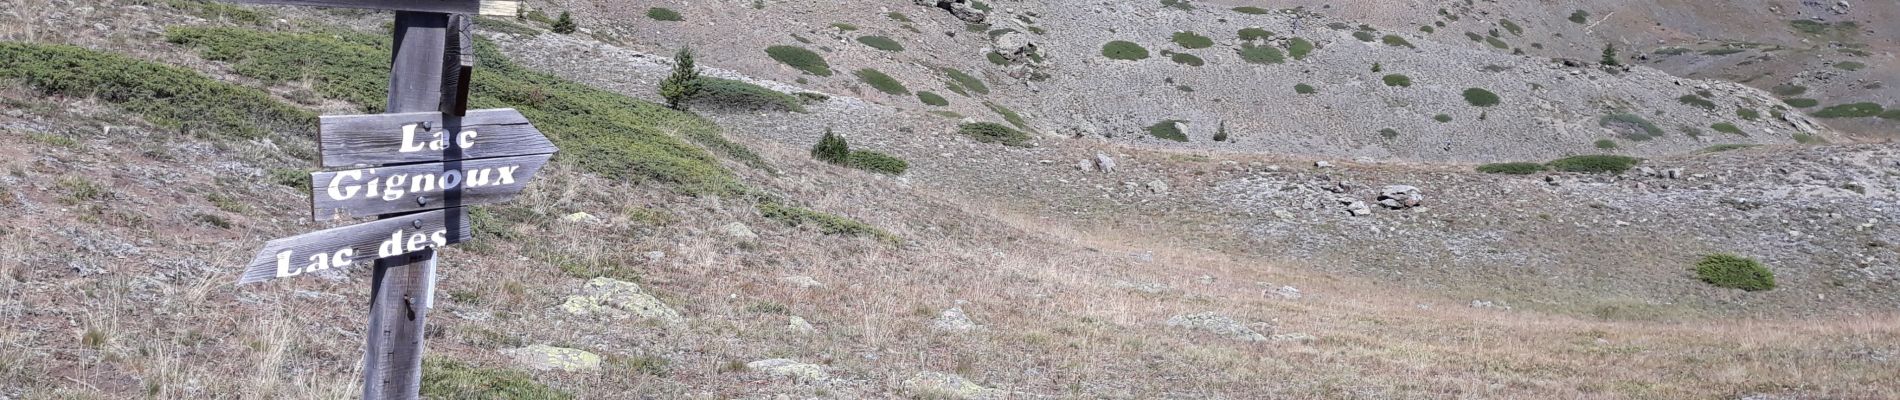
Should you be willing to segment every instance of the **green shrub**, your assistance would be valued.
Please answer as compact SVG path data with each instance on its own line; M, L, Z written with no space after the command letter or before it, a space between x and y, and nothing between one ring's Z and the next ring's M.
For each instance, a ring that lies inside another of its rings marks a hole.
M1112 41L1105 44L1102 49L1102 53L1105 57L1116 60L1127 60L1131 61L1140 60L1148 58L1150 54L1146 49L1135 43L1126 41Z
M841 23L834 23L830 25L833 28L838 30L842 32L849 32L856 31L860 29L858 26L852 24L839 22Z
M1665 131L1654 123L1635 114L1613 114L1599 118L1599 126L1612 129L1619 132L1621 137L1637 141L1644 141L1663 136Z
M1218 124L1216 133L1212 138L1213 141L1218 142L1226 142L1229 138L1229 134L1224 121L1223 121Z
M1197 67L1205 65L1205 60L1191 54L1181 53L1174 53L1170 55L1171 60L1179 64Z
M1433 118L1436 122L1443 123L1447 123L1453 121L1453 117L1446 114L1436 114Z
M1745 52L1745 49L1735 48L1719 48L1717 49L1712 49L1702 52L1703 55L1714 56L1723 56Z
M820 140L809 151L811 156L817 160L838 165L847 161L850 151L847 141L842 137L836 134L828 127Z
M987 60L996 65L1001 66L1007 66L1013 63L1004 55L998 52L993 51L986 54Z
M1480 165L1476 170L1483 173L1516 175L1526 175L1538 173L1545 170L1545 166L1542 164L1526 162L1511 162L1507 163L1496 163Z
M853 150L848 155L844 165L854 168L867 171L892 175L900 175L908 169L908 163L901 159L885 154L873 151L861 150Z
M1381 39L1384 44L1391 46L1399 47L1416 48L1416 46L1410 43L1403 38L1397 35L1386 35Z
M1759 121L1761 116L1759 112L1753 109L1745 108L1738 108L1737 113L1738 117L1742 118L1749 121Z
M1718 106L1711 101L1700 96L1691 94L1692 95L1684 95L1678 98L1678 101L1683 104L1694 106L1708 110L1713 110Z
M1580 24L1584 24L1588 22L1589 12L1582 10L1575 10L1568 18L1568 20L1574 23Z
M1152 136L1162 139L1180 142L1187 142L1188 138L1185 133L1180 130L1178 124L1187 121L1175 120L1165 120L1146 128L1147 132Z
M1395 87L1408 87L1412 86L1412 81L1408 76L1400 74L1390 74L1383 77L1384 85Z
M573 34L577 29L577 24L572 18L569 12L563 11L555 21L551 25L551 31L561 34Z
M1777 95L1785 97L1798 96L1808 92L1809 88L1805 86L1788 84L1783 84L1771 88L1771 91Z
M1630 157L1611 155L1584 155L1565 158L1553 161L1547 164L1552 169L1565 172L1598 173L1623 173L1641 162L1642 160Z
M1302 60L1314 50L1314 44L1302 38L1295 37L1289 39L1288 46L1288 55L1295 60Z
M982 143L997 143L1019 147L1028 147L1029 136L1025 133L1001 124L986 122L974 122L959 125L959 133L969 136Z
M1275 47L1269 46L1256 46L1250 43L1244 44L1237 50L1239 55L1247 62L1257 64L1277 64L1284 63L1285 57L1281 50Z
M1012 110L1002 105L991 102L984 102L984 105L1003 118L1007 122L1019 129L1026 130L1030 130L1025 121L1021 116Z
M1900 120L1900 108L1886 109L1879 117L1883 119L1890 120Z
M910 91L900 82L894 78L877 70L869 68L864 68L853 73L864 82L881 92L892 95L909 95Z
M1494 37L1487 37L1483 39L1485 43L1495 48L1500 49L1510 49L1510 45L1502 40L1498 38Z
M766 52L772 59L812 75L821 76L830 76L834 73L823 57L816 53L802 47L782 45L767 47Z
M1269 14L1268 10L1258 7L1245 6L1241 7L1236 7L1232 10L1243 14L1260 15Z
M690 47L683 47L675 54L675 66L671 75L660 83L659 92L670 108L682 111L686 110L684 102L696 95L703 89L702 82Z
M893 21L907 23L913 22L914 21L907 16L899 12L891 12L885 15Z
M1829 142L1821 137L1805 133L1793 133L1792 138L1799 144L1809 145L1826 144Z
M658 21L667 21L676 22L684 20L683 16L679 13L671 9L659 7L653 7L648 10L646 14L649 18Z
M895 242L899 240L896 236L870 225L852 219L799 207L785 205L774 201L760 202L756 207L765 218L781 222L791 226L801 226L812 225L821 232L828 235L868 236L889 242Z
M1303 83L1299 84L1296 84L1294 88L1297 94L1305 95L1317 93L1316 88L1310 85Z
M1711 124L1711 129L1712 129L1718 132L1741 135L1745 135L1745 133L1737 126L1731 123L1725 122Z
M1873 117L1881 115L1885 110L1883 106L1875 103L1853 103L1832 106L1825 108L1818 112L1811 114L1815 117L1820 118L1858 118Z
M1798 108L1809 108L1819 106L1819 101L1815 99L1801 98L1790 98L1782 100L1790 106Z
M1273 33L1261 28L1253 27L1239 29L1236 34L1240 40L1247 41L1256 41L1265 40L1271 38Z
M1489 107L1497 105L1501 103L1501 99L1497 94L1481 88L1469 88L1463 92L1463 97L1469 104L1479 107Z
M314 131L316 116L312 113L277 100L264 91L215 80L188 69L73 46L0 41L0 79L19 82L41 94L94 98L134 114L159 127L184 133L227 138L263 138L276 131L307 133ZM255 65L244 71L258 70Z
M1171 40L1178 45L1187 49L1202 49L1210 47L1214 44L1211 38L1206 37L1190 31L1181 31L1173 34Z
M1476 33L1470 32L1465 32L1464 35L1470 40L1476 42L1481 42L1485 40L1484 36Z
M209 20L235 22L255 26L266 26L277 18L272 14L266 12L224 3L201 0L170 0L165 2L166 6Z
M1704 148L1698 151L1698 153L1712 153L1730 151L1750 148L1759 146L1752 144L1718 144L1720 145L1715 145Z
M1500 26L1517 36L1522 36L1523 32L1523 28L1508 19L1500 19L1498 22Z
M1356 31L1351 34L1354 38L1363 42L1372 42L1377 40L1377 38L1372 32L1364 31Z
M1418 28L1423 33L1430 34L1435 33L1436 29L1432 26L1428 25L1423 25Z
M779 109L795 112L805 112L806 110L800 97L741 81L709 77L701 77L697 79L699 89L691 98L691 102L722 107L749 109Z
M424 360L419 394L426 398L447 399L519 399L560 400L574 398L571 394L550 388L537 382L528 374L510 370L483 368L437 357L429 357Z
M1701 280L1718 287L1737 289L1748 291L1761 291L1774 289L1776 285L1773 272L1754 259L1728 254L1711 254L1696 264L1695 269Z
M1617 144L1614 140L1608 139L1599 139L1593 144L1596 148L1604 150L1612 150L1618 148Z
M900 52L906 50L903 46L894 40L884 36L862 36L857 39L858 42L879 50L894 52Z
M959 86L969 90L978 94L989 94L990 90L982 80L955 69L949 68L944 68L943 72Z
M927 91L917 91L917 96L922 103L933 106L945 106L949 105L948 100L937 94Z
M1397 130L1390 128L1385 128L1378 131L1381 137L1388 140L1397 138L1400 134Z
M1847 71L1858 71L1866 68L1866 64L1860 62L1850 61L1843 61L1833 65L1835 68Z

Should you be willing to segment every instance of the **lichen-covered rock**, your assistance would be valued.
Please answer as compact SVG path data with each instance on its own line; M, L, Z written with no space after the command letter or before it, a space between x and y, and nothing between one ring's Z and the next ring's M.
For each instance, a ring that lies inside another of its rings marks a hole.
M816 328L803 318L798 316L790 316L788 322L787 329L793 332L803 334L811 334L816 332Z
M794 360L780 358L754 361L746 364L748 370L763 372L774 377L789 378L804 383L819 383L829 380L829 376L822 366L798 362Z
M682 315L657 298L647 293L636 284L603 277L590 280L584 288L583 293L566 298L561 307L566 312L577 315L610 318L635 318L655 320L668 325L682 325L686 321Z
M932 328L941 331L961 333L975 331L982 328L968 317L960 307L954 307L944 311L937 319L933 320Z
M1212 312L1200 313L1174 316L1167 321L1168 326L1181 327L1210 332L1222 336L1244 341L1263 341L1268 340L1267 336L1227 316Z
M903 382L903 386L914 396L925 398L942 398L968 400L1011 398L1012 392L982 386L957 375L926 371L919 373Z
M521 348L503 350L503 354L507 355L523 366L532 369L544 371L558 370L568 372L595 371L600 369L602 358L598 355L582 350L537 344Z

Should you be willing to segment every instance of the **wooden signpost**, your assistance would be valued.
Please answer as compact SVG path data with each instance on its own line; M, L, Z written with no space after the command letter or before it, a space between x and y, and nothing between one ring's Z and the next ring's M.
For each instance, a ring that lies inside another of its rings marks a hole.
M269 241L248 264L238 284L256 283L370 262L374 265L369 327L364 360L364 399L416 399L419 395L424 328L433 297L437 249L472 239L467 206L507 201L517 195L558 149L521 114L513 109L466 110L470 74L475 64L469 14L514 15L517 2L481 0L226 0L242 3L364 8L396 11L387 114L323 116L319 126L321 165L333 170L311 173L312 219L322 222L377 216L378 220Z

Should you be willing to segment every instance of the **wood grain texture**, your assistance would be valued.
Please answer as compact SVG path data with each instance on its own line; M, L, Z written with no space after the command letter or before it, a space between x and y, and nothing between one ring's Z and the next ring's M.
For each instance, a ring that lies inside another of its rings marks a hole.
M431 294L427 288L433 283L436 254L432 249L376 262L367 335L368 344L364 357L366 369L364 399L393 400L415 399L419 396L422 356L424 352L424 332L429 309L426 305Z
M312 262L311 256L334 257L339 249L350 249L352 254L341 263L330 262L330 268L339 268L376 259L381 246L395 236L406 242L417 234L427 235L439 231L446 231L445 238L448 244L460 243L472 239L471 225L465 207L406 215L394 218L318 231L270 241L258 252L247 266L238 284L256 283L289 276L279 276L279 254L290 251L289 264L299 275L312 272L306 269Z
M535 175L551 158L550 154L470 160L312 173L312 218L317 221L326 221L454 207L496 203L509 200L522 191ZM396 185L403 193L397 196L385 196L392 177L403 177L404 182ZM452 171L461 180L454 189L444 191L441 185L447 184ZM421 191L411 183L418 179L431 180L438 183ZM367 195L371 180L382 179L375 186L384 192L376 196ZM332 192L349 195L354 184L354 195L344 199L334 198Z
M519 6L519 1L475 0L222 0L237 3L329 7L369 9L457 14L472 14L502 16L514 16Z
M452 116L466 116L468 100L474 62L473 35L473 18L466 15L452 15L449 19L442 86L444 95L442 99L440 109L444 114Z
M318 145L322 167L328 168L439 162L533 154L553 153L559 149L516 110L510 109L471 110L463 117L446 116L439 111L392 114L321 116ZM417 124L415 139L425 143L439 133L452 144L460 132L475 131L474 145L459 151L436 151L398 152L404 144L403 126Z

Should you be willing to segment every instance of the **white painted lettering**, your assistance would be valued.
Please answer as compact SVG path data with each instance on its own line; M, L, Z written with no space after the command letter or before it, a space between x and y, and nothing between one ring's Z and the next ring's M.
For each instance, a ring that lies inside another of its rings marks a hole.
M403 254L402 234L401 229L393 232L390 239L381 243L378 249L378 258L386 258L398 255Z
M312 272L324 270L329 268L329 258L324 254L318 253L320 254L313 254L308 257L309 264L305 269L306 272Z
M465 150L471 148L474 144L474 140L478 135L476 131L462 131L458 136L456 142L457 147Z
M447 245L446 238L446 234L447 230L446 229L440 230L433 233L430 238L434 245L439 248Z
M393 201L402 198L406 193L402 190L407 179L407 175L399 175L390 176L385 178L383 189L383 193L381 198L385 201Z
M424 149L424 145L415 141L415 134L419 124L408 124L402 126L403 138L399 151L403 153L416 152ZM437 133L438 137L441 134Z
M467 187L472 188L484 187L490 184L490 169L479 169L470 172L469 174Z
M409 237L409 241L405 247L411 252L420 251L430 247L428 245L429 235L421 233L415 233Z
M461 185L463 178L462 170L451 170L443 173L438 184L438 185L443 191L453 190Z
M290 259L293 256L292 251L282 251L276 255L277 260L276 277L281 278L295 276L302 273L302 269L291 270Z
M411 178L410 193L422 193L435 191L438 183L436 175L432 174L422 174Z
M332 254L331 267L338 267L352 264L355 253L355 249L346 247L338 250Z
M353 184L345 186L343 182L347 178L353 180L360 180L362 176L360 171L346 171L335 175L332 179L327 190L327 194L334 200L340 201L349 199L354 197L361 187Z
M514 178L513 174L521 167L518 165L514 165L512 166L506 166L498 168L498 176L499 174L497 185L505 185L514 183Z

